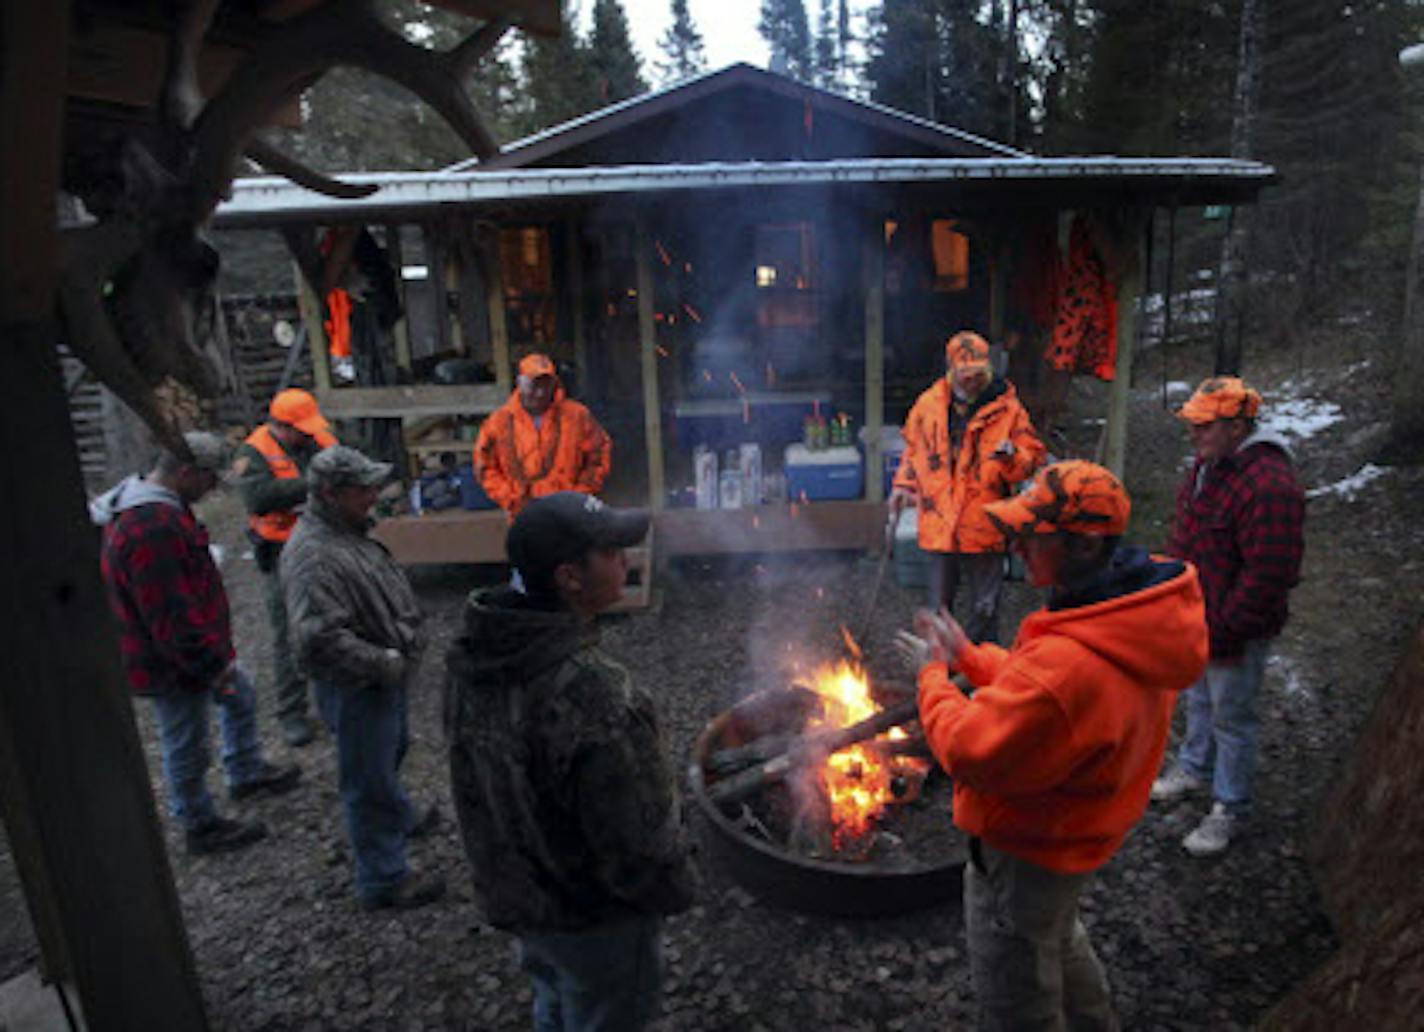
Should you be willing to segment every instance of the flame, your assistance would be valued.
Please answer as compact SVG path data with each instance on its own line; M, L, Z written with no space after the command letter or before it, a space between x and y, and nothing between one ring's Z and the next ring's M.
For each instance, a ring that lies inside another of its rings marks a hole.
M893 798L891 783L894 773L892 767L862 742L841 750L826 758L819 773L820 781L830 805L833 847L840 850L867 835L886 806ZM878 709L871 697L868 679L863 667L857 661L841 661L817 669L811 686L821 698L823 705L822 716L816 727L831 728L848 726L875 715Z
M863 661L864 657L863 651L845 624L841 624L839 629L845 644L850 654L858 661Z

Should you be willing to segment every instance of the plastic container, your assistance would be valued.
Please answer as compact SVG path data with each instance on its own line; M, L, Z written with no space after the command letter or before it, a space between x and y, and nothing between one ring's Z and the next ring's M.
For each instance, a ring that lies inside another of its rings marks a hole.
M742 475L739 469L722 469L719 478L719 501L721 509L738 509L742 507Z
M743 506L758 506L762 504L764 493L761 448L757 443L742 443L739 450L739 467L742 478L742 489L741 498Z
M854 499L862 496L864 489L863 461L858 449L851 447L829 448L813 451L800 444L791 444L785 450L785 473L788 500L841 500Z
M453 475L458 487L461 507L467 510L488 510L497 508L496 503L484 491L471 463L467 463L458 467Z
M908 507L902 511L896 530L893 562L897 584L909 588L927 588L929 583L929 556L918 546L918 508Z
M705 445L700 445L693 451L695 504L697 509L708 510L717 509L720 505L720 491L717 452Z

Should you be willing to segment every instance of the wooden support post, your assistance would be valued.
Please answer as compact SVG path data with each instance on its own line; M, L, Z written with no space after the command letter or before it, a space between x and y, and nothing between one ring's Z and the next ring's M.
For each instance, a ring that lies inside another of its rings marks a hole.
M661 406L656 348L655 301L655 288L650 257L652 245L645 218L640 214L636 217L635 253L638 299L638 314L649 491L649 507L656 513L665 507L665 476L661 416Z
M298 293L298 303L302 321L307 331L312 363L314 386L320 390L330 389L332 383L328 343L324 325L324 306L295 261L293 267L294 280Z
M580 234L580 219L571 218L565 221L564 234L569 296L571 300L571 317L575 364L580 390L586 394L588 390L588 361L585 317L583 251Z
M431 300L431 314L437 353L443 356L449 354L452 349L447 295L443 273L445 262L445 245L440 226L433 224L423 224L421 228L423 236L426 265L426 281Z
M462 271L466 258L459 239L460 221L457 216L448 216L441 226L440 237L444 244L438 282L442 285L441 298L444 303L440 311L442 320L448 327L449 338L454 351L463 356L471 356L473 342L465 332L462 316L463 307L461 289ZM456 302L452 309L448 301L452 291Z
M513 390L513 375L505 298L504 279L499 240L499 229L496 225L487 231L484 252L486 256L485 280L486 284L486 298L492 354L496 383L503 395L507 395Z
M995 373L1003 375L1007 368L1007 353L1004 340L1006 326L1008 249L1004 242L996 236L992 244L990 272L990 290L988 336L993 349Z
M865 499L870 502L882 501L884 459L881 437L884 415L884 259L885 233L883 216L876 211L866 226L862 244L862 282L865 312L865 423L867 434L865 445Z
M409 329L407 294L403 271L404 265L401 238L401 225L392 223L385 226L385 241L388 260L394 270L396 295L402 314L393 328L396 366L409 375L412 369L412 356Z
M1116 374L1110 386L1109 405L1104 435L1104 465L1119 477L1124 475L1133 358L1137 327L1137 303L1143 280L1143 270L1140 252L1140 234L1133 232L1124 248L1130 253L1126 271L1118 289L1118 324Z
M121 672L118 643L98 569L97 536L88 516L56 342L54 294L59 253L54 214L63 144L63 121L71 4L11 3L0 5L0 153L12 158L0 163L0 443L9 455L0 470L0 496L25 502L0 506L0 560L6 572L0 607L7 643L0 651L0 810L41 949L45 976L76 992L84 1020L94 1029L207 1029L201 992L157 819L129 691Z

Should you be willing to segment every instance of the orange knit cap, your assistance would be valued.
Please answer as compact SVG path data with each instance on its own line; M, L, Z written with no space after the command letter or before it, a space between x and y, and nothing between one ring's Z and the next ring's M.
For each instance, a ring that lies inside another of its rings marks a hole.
M957 372L973 370L988 372L990 368L990 347L987 341L980 335L971 331L961 331L950 338L946 344L946 359L951 369Z
M1259 411L1262 399L1259 392L1247 386L1241 378L1224 376L1205 379L1177 414L1181 418L1192 424L1202 425L1222 419L1249 418L1254 419Z
M1126 530L1131 510L1130 498L1119 479L1104 467L1082 460L1069 460L1053 464L1042 470L1027 489L1013 498L987 504L984 511L1005 536L1024 536L1062 531L1090 535L1120 535Z
M542 376L557 376L556 367L549 357L541 353L531 353L521 359L518 366L518 374L532 379Z

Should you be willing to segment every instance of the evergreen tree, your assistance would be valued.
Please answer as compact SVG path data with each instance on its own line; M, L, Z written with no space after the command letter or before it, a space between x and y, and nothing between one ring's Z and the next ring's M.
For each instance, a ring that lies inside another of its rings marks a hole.
M814 64L809 26L806 11L802 0L762 0L758 30L771 48L771 67L799 80L809 82L814 79Z
M836 84L843 89L847 88L850 70L849 47L853 40L851 28L848 0L838 0L836 50Z
M599 103L593 81L594 76L587 50L574 24L575 12L571 4L563 13L563 30L558 37L550 39L528 35L522 36L521 77L523 85L522 103L517 112L516 123L521 133L526 134L569 120L594 109Z
M646 91L647 86L642 77L640 60L631 42L626 15L619 0L594 0L592 15L592 28L588 43L588 55L598 105L606 105L635 96Z
M705 70L707 63L702 36L693 22L688 7L687 0L671 0L672 23L658 42L666 60L657 63L657 70L660 78L664 83L686 79Z
M870 59L866 68L872 99L892 107L975 132L992 133L995 89L993 59L995 49L991 29L979 20L980 4L973 0L885 0L880 10L871 12Z
M818 86L829 89L838 87L837 37L832 16L832 4L835 0L819 0L817 27L813 43L813 81Z

